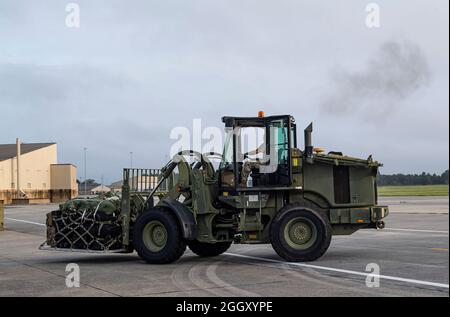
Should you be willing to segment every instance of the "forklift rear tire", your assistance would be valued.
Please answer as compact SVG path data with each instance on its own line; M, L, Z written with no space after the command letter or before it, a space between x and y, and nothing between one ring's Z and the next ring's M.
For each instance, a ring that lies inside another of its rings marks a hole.
M193 241L188 241L188 245L191 251L197 255L201 257L212 257L217 256L227 251L230 247L232 243L233 242L228 242L206 243L200 242L197 240L191 240Z
M280 216L275 218L271 226L270 233L271 244L279 256L288 261L293 262L302 262L313 261L321 257L327 250L331 242L332 232L331 226L328 219L318 212L311 209L302 209L295 205L280 212Z
M164 264L171 263L177 260L182 256L186 249L186 243L182 237L178 221L171 212L160 208L152 208L139 216L134 226L134 246L140 257L150 264Z

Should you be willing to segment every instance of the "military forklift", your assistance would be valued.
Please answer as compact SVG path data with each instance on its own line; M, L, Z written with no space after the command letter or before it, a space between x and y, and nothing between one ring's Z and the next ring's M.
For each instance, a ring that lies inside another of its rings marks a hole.
M349 235L360 229L384 229L383 219L389 214L388 206L378 206L376 177L381 164L371 158L361 159L346 156L339 152L326 152L322 149L312 147L312 123L304 131L305 146L301 151L297 144L297 129L295 120L291 115L265 116L261 111L257 117L224 117L225 131L224 153L201 153L194 151L183 151L177 154L160 170L124 169L122 192L120 197L99 198L88 200L72 200L47 216L47 241L40 248L45 249L96 252L131 252L135 250L146 262L157 264L171 263L179 259L188 246L193 253L203 257L217 256L227 251L232 243L253 244L270 243L278 255L287 261L303 262L316 260L328 250L333 235ZM216 167L214 161L221 161Z

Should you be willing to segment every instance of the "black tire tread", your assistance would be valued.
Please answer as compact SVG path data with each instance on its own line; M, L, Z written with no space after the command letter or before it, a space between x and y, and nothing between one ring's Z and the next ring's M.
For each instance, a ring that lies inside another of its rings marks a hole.
M228 242L206 243L200 242L197 240L191 240L193 241L188 241L188 245L191 251L197 255L201 257L213 257L222 254L228 250L232 244L232 242Z
M182 236L178 221L172 213L162 208L152 208L139 216L134 226L134 247L140 257L150 264L168 264L177 261L182 256L186 249L186 243ZM157 253L154 253L148 250L145 245L142 238L142 231L147 223L152 220L157 220L168 226L165 227L168 232L168 236L173 235L174 240L161 251Z
M293 203L280 210L280 214L284 213L284 217L275 217L270 229L270 239L273 248L280 257L290 262L306 262L313 261L321 257L328 249L330 245L332 237L332 230L330 222L324 213L317 210L306 207L300 203ZM291 251L283 246L279 234L281 229L280 226L284 218L293 212L298 212L300 211L305 212L305 211L320 219L324 226L325 234L322 243L317 247L313 249L308 253L299 255L300 254L295 254L295 251Z

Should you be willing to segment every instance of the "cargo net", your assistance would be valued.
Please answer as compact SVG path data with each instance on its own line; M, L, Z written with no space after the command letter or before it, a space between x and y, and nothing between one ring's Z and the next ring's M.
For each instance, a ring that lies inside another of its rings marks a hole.
M104 199L99 198L89 199L78 199L72 200L60 205L60 209L52 212L47 215L47 244L52 247L67 249L74 249L98 251L118 250L122 249L121 236L122 231L119 218L120 212L120 197L114 196Z

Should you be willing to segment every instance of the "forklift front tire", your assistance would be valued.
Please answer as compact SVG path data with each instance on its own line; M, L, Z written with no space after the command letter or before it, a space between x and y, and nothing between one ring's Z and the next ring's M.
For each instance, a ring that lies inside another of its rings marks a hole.
M152 208L139 216L134 226L134 246L140 257L144 259L147 263L156 264L164 264L171 263L179 259L183 254L186 248L186 243L182 237L178 221L171 212L161 208Z

